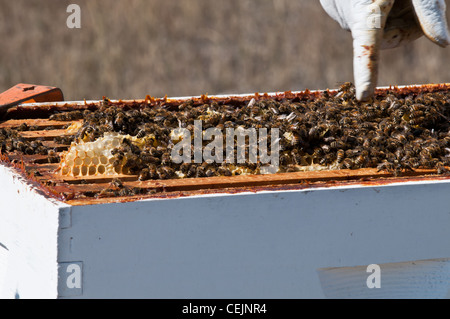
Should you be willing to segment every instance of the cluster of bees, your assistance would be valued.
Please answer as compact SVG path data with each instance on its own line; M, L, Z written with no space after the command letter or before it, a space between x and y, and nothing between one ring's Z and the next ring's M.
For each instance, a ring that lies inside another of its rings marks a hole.
M203 129L214 127L224 131L228 128L256 128L279 129L279 172L294 172L310 167L314 169L352 169L369 167L399 175L406 171L412 171L418 168L433 168L440 174L448 173L446 166L450 166L450 93L445 91L430 93L414 93L404 94L388 90L379 93L372 101L361 103L355 99L355 91L352 83L344 83L335 95L325 91L317 96L276 99L263 97L249 101L219 101L207 102L187 100L176 105L162 102L151 107L144 103L132 106L123 105L106 100L96 109L54 114L50 119L68 121L83 119L81 127L73 137L61 137L59 142L65 144L94 141L106 132L113 132L138 138L153 137L145 139L145 145L138 147L129 139L124 139L121 145L111 150L115 162L122 163L129 173L139 175L139 180L221 176L228 176L242 174L259 174L261 163L185 163L175 164L170 157L174 143L171 138L171 132L178 128L187 128L194 136L194 121L201 120ZM36 146L20 139L17 131L2 129L0 133L0 147L9 152L17 150L26 154L42 154L52 152L35 141Z
M21 131L25 131L37 129L38 128L29 127L25 123L16 128L0 128L0 153L15 153L27 155L46 155L49 162L51 163L55 163L59 162L59 158L57 152L53 149L43 145L42 141L38 140L28 140L22 137L20 134Z

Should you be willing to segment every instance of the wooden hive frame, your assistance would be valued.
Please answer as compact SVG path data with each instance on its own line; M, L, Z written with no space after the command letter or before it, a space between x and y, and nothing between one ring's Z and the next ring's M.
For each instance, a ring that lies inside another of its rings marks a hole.
M63 176L57 173L58 163L48 163L47 156L6 154L1 154L1 163L14 167L26 176L27 180L48 196L55 197L72 205L82 205L132 201L150 198L166 198L206 194L252 192L270 190L289 190L319 187L327 187L356 184L377 185L420 180L436 180L449 179L450 177L436 175L436 170L428 169L419 169L403 173L401 177L372 168L346 170L301 172L238 176L139 181L137 175L97 176L89 176L77 177ZM84 101L82 102L67 102L23 104L9 109L0 121L0 128L16 128L23 124L34 127L36 130L19 132L21 136L28 140L40 139L45 146L53 148L58 152L66 150L68 146L55 143L55 137L69 134L64 128L75 121L55 121L48 118L55 111L61 112L77 110L96 109L102 101ZM320 95L321 91L290 92L265 94L222 96L209 97L204 95L199 97L160 99L148 97L144 100L118 101L127 104L145 103L152 105L158 103L177 104L186 99L201 100L205 102L220 101L249 101L253 98L257 99L270 98L289 98ZM111 182L118 177L126 188L144 190L145 194L141 194L118 197L105 197L99 196L103 190L111 187ZM447 91L450 87L449 83L419 86L382 88L377 91L390 90L399 93L417 93Z

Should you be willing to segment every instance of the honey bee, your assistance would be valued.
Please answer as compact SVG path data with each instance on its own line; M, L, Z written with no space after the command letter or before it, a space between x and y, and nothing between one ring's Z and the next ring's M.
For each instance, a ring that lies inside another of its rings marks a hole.
M141 129L140 129L136 135L136 138L142 138L146 136L146 134L145 130Z
M109 186L113 188L123 188L124 186L122 180L118 179L119 178L115 178L110 182Z
M143 162L149 164L147 163L158 164L156 165L161 164L161 159L155 156L153 156L147 153L143 152L139 154L142 161Z
M205 174L207 177L211 177L216 175L216 172L214 168L208 168L205 173Z
M25 147L24 153L28 155L32 155L35 154L35 149L31 148L33 147L27 146L26 145L26 149Z
M139 166L140 159L139 158L136 154L132 154L128 153L126 157L124 157L125 161L123 166L126 168L130 169L132 171L137 167L135 166Z
M414 119L416 119L424 116L424 112L419 110L415 110L417 111L411 111L409 114L409 118Z
M445 147L450 145L450 136L446 136L444 137L440 140L440 144Z
M191 163L182 163L179 168L182 173L185 174L187 173L192 165Z
M441 149L438 144L434 143L432 143L424 148L425 151L429 153L433 156L439 155L439 154L441 151Z
M336 141L336 137L334 136L329 136L327 137L326 137L323 139L325 143L331 143L335 141Z
M367 151L363 151L359 156L358 155L354 162L355 165L361 167L367 162L368 158L367 159L368 153Z
M390 123L386 123L383 127L382 133L387 136L389 136L393 130L395 126L394 126L393 122L388 122Z
M291 162L290 157L288 154L283 154L280 156L280 160L279 160L281 165L286 165L290 163Z
M145 181L150 179L151 178L150 171L148 168L145 168L141 170L138 176L138 180L141 181Z
M419 111L423 108L423 105L418 103L414 104L413 104L409 106L409 112L412 113Z
M431 155L427 152L423 152L423 150L420 154L420 162L421 166L429 168L430 167L432 167L432 163L433 159Z
M333 153L329 153L325 155L319 162L320 165L327 165L333 163L333 162L335 159L335 154Z
M83 126L80 131L76 134L76 139L80 141L91 141L91 135L95 130L96 129L92 126L88 125L84 126Z
M349 82L346 82L342 84L339 89L339 92L351 92L355 91L355 87L354 87L353 83Z
M128 191L129 195L133 196L140 195L146 193L146 190L142 188L138 187L132 187L134 188L128 189Z
M341 168L350 169L354 168L353 167L353 162L350 158L346 158L342 161L341 166Z
M164 172L165 170L165 174L169 177L167 178L170 178L174 177L175 173L175 170L172 168L168 166L164 166L161 168Z
M405 134L403 133L399 133L401 134L397 134L395 137L400 143L404 145L405 144L409 141L408 140Z
M226 167L222 166L220 168L219 166L217 173L218 171L219 175L228 176L232 176L232 172Z
M193 177L195 177L197 173L197 167L194 165L189 165L187 171L185 173L188 178Z
M415 169L419 168L421 164L420 165L420 161L416 158L409 158L408 162L413 169Z
M295 146L300 144L301 139L299 135L295 133L292 133L292 137L290 142L291 146Z
M49 151L48 149L48 158L47 158L49 163L59 163L60 161L60 160L59 156L55 150L50 149Z
M123 112L119 112L115 117L114 124L118 126L119 127L121 127L125 125L126 116L125 115Z
M114 197L115 195L114 191L108 188L101 190L95 197L99 198Z
M437 174L442 175L448 175L450 174L450 170L445 167L443 162L438 162L436 165L437 170Z
M29 126L25 123L23 123L16 129L19 131L25 131L29 130Z
M337 155L336 160L338 163L341 163L343 160L345 156L345 154L344 150L340 149L337 151Z
M206 177L206 171L204 167L200 165L201 166L197 166L196 177Z
M153 179L154 180L159 178L157 170L157 167L153 165L149 165L148 167L150 179Z
M19 152L23 152L27 146L26 145L23 141L19 140L15 140L14 142L13 140L13 146L15 149L21 151Z
M409 120L409 124L413 126L418 126L422 124L425 120L425 117L421 116L422 117L414 118L413 118Z
M114 196L117 197L123 197L131 195L131 193L129 189L125 187L118 190L119 191L114 191Z
M314 127L311 127L308 133L310 139L318 139L320 136L320 131L318 127L316 126L312 126Z
M325 144L321 146L322 149L325 154L327 154L331 151L331 147L328 145Z
M105 131L111 132L114 131L114 124L112 120L108 120L107 122L106 120L105 127Z
M295 149L291 151L291 156L293 163L297 165L301 165L302 161L302 156L297 149Z
M172 159L170 154L166 152L167 153L163 153L161 157L161 164L164 165L168 165L172 164Z
M113 166L116 167L122 164L124 159L124 154L120 152L116 153L115 153L113 157Z
M315 148L313 153L312 156L315 157L322 157L325 153L323 148Z
M394 168L394 164L391 164L393 163L386 161L384 161L377 166L377 171L380 172L380 171L393 172Z
M156 171L158 176L158 179L169 179L170 177L168 173L164 168L165 167L162 166L158 167Z
M335 141L337 140L334 141L330 143L330 147L333 149L338 149L347 147L346 146L346 144L342 141L340 140Z

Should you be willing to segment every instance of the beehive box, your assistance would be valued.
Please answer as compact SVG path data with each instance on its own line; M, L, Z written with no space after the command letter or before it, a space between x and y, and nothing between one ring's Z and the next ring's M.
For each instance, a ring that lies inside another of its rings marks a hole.
M449 220L449 181L447 155L449 87L444 84L399 88L378 89L375 101L362 105L356 103L350 86L343 86L339 91L292 92L231 96L147 99L139 101L95 101L23 104L9 110L0 123L3 134L1 174L0 276L3 297L91 298L96 297L212 298L403 297L446 297L448 288L446 257L450 257L446 224ZM229 123L248 128L279 128L280 162L276 170L263 175L261 163L243 163L175 165L164 159L164 148L171 147L168 137L177 142L176 129L187 128L196 119L225 130ZM384 286L373 289L368 288L366 265L380 264ZM164 111L173 114L197 114L184 122L177 116L160 114Z

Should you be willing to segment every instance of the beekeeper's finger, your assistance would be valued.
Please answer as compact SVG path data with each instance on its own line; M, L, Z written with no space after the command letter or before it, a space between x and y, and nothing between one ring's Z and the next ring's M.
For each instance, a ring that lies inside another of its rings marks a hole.
M394 0L380 0L376 1L360 1L360 4L352 6L353 15L359 18L352 27L353 45L353 50L354 58L353 62L354 72L354 78L356 90L356 98L361 101L369 99L373 94L377 83L379 56L382 39L387 17L394 3Z
M444 0L413 0L414 8L424 33L429 39L440 46L444 47L450 44L450 37L446 17L446 5Z

